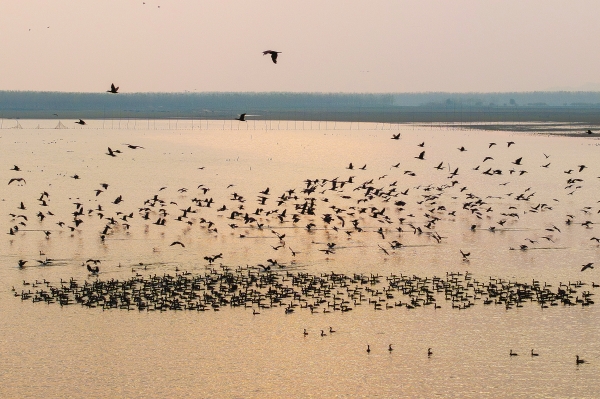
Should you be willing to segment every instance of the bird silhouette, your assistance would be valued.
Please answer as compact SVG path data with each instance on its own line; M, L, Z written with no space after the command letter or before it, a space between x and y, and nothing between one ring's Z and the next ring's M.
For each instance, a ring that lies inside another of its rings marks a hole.
M175 241L171 243L170 246L179 245L180 245L180 246L185 248L185 246L182 242L178 241Z
M279 53L281 53L281 52L270 50L265 50L267 51L263 51L263 55L270 54L271 56L272 61L276 64L277 62L277 58Z
M584 265L583 266L581 270L582 272L586 270L587 269L591 269L595 268L593 266L593 262L589 262L591 263L588 263Z
M423 151L416 157L415 157L416 159L425 160L424 155L425 155L425 151Z
M238 118L235 118L235 120L244 121L246 121L245 117L246 115L246 113L242 113Z
M401 133L397 133L399 134L393 134L391 138L391 139L395 140L399 140L401 135Z
M118 93L119 87L115 87L114 83L112 83L111 86L110 90L107 90L107 92L111 93L116 94Z
M8 183L9 186L12 182L14 182L15 181L21 183L19 182L26 183L25 179L23 178L11 178Z
M81 125L86 125L86 122L81 119L79 119L79 121L74 122Z

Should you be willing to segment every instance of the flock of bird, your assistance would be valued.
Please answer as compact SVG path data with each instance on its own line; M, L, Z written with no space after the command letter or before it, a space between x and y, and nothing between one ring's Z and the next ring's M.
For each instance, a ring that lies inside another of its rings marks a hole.
M97 237L99 245L110 246L110 239L125 238L134 230L154 230L173 237L168 247L184 252L198 244L183 232L193 231L212 237L228 236L235 240L261 237L252 245L271 255L264 262L242 265L229 264L227 252L204 254L205 273L192 273L176 268L175 275L151 266L153 273L144 275L150 265L141 263L132 265L132 277L128 279L103 278L102 258L77 262L89 272L90 281L66 280L55 283L48 281L23 282L23 289L13 288L15 297L37 303L68 305L77 304L90 308L154 311L216 311L232 307L249 308L255 316L267 309L280 309L285 315L302 310L314 313L346 312L370 307L373 311L447 307L460 311L479 304L500 306L507 310L534 303L542 309L554 306L589 306L594 304L592 290L599 285L580 281L561 283L555 287L536 280L526 282L493 277L478 279L468 272L429 277L399 274L309 273L306 260L318 253L329 260L341 252L355 250L359 241L362 253L367 251L386 259L393 259L409 247L445 245L447 230L437 228L441 224L492 234L541 214L545 221L560 201L530 187L509 192L508 184L525 177L533 163L529 156L513 155L509 164L493 163L500 146L495 143L488 143L486 155L478 165L452 167L445 161L431 161L432 156L423 141L415 147L411 169L402 169L403 162L394 163L383 176L369 176L367 164L357 168L352 161L340 170L348 176L308 178L294 187L275 193L268 186L248 195L240 193L233 184L227 185L225 195L214 195L218 189L202 184L176 188L162 187L138 204L127 201L127 193L111 193L111 183L99 182L92 192L71 194L76 198L69 213L51 208L55 194L44 189L36 198L21 198L9 215L11 226L7 233L13 241L25 235L42 233L48 241L56 231L65 232L72 237L91 230ZM524 243L505 249L524 251L544 248L538 242L556 243L566 231L577 229L582 236L593 229L594 215L600 212L592 204L570 214L558 215L555 223L546 224L542 234L533 232ZM565 198L577 195L590 175L588 166L581 164L558 172L555 179L563 175ZM504 194L496 196L478 192L481 187L461 185L460 178L468 174L484 179L495 179ZM15 191L38 177L31 174L24 176L24 165L14 165L10 170L16 174L7 184ZM18 269L54 265L58 260L47 257L40 259L19 259ZM122 149L108 146L106 156L114 158L126 151L144 150L143 146L124 143ZM473 250L460 248L455 259L469 265ZM437 176L438 184L419 179L425 169ZM290 244L294 240L301 241L312 249L293 250ZM326 242L311 239L316 232L326 233ZM511 151L519 146L510 140L504 146L504 151ZM593 268L594 261L580 266L582 273ZM94 206L87 207L81 198L94 199ZM463 153L470 149L462 146L454 150ZM75 173L69 177L77 180L83 177ZM391 140L400 140L400 134L393 134ZM550 170L550 162L538 166ZM110 92L115 94L119 88L112 85ZM593 236L588 241L600 242L600 238Z

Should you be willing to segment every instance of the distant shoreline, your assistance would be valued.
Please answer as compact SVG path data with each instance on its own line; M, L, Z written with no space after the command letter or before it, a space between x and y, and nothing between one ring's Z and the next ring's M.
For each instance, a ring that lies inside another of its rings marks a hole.
M310 121L433 125L474 129L522 131L534 132L540 130L557 133L584 133L589 129L597 131L600 124L600 92L542 92L520 93L361 93L354 94L338 93L127 93L121 94L97 93L19 92L0 91L0 119L5 120L26 119L66 121L83 119L88 120L232 120L245 112L247 121Z

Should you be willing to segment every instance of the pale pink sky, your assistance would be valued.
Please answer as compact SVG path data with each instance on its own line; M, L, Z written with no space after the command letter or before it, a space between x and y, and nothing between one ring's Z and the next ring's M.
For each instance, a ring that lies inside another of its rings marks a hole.
M113 81L124 92L245 91L354 92L488 91L579 90L600 90L600 1L505 0L499 1L471 0L377 0L363 1L341 0L212 0L135 0L20 0L4 1L0 10L0 52L0 90L80 91L95 92L107 90ZM276 66L261 51L269 49L283 51Z

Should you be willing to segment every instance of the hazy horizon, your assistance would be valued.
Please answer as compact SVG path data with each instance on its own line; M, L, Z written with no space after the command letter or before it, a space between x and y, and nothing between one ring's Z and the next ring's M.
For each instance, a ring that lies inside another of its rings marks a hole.
M100 2L64 0L48 3L26 0L7 4L0 16L0 29L5 39L0 47L4 56L0 71L0 90L79 92L104 92L114 82L123 93L160 92L273 92L372 93L583 91L600 91L600 80L596 72L600 63L600 55L594 50L600 27L595 20L600 13L600 3L592 1L491 1L415 2L405 1L345 2L334 0L326 2L306 1L277 2L272 0L231 2L211 2L184 0L173 3L154 0L127 2L113 0ZM262 51L269 49L282 51L276 66Z

